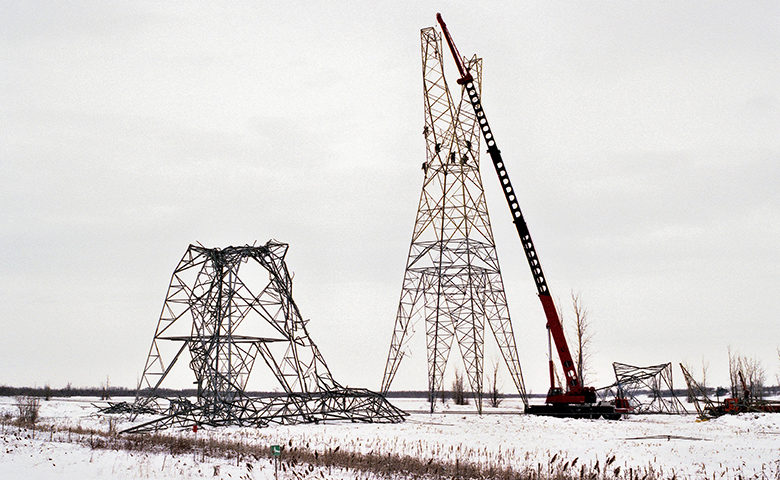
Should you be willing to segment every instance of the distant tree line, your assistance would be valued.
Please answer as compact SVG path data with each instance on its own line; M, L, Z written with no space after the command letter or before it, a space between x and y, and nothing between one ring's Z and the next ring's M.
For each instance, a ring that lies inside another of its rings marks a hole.
M53 397L96 397L105 399L114 396L124 397L131 396L135 396L136 390L120 386L107 388L103 386L99 387L76 387L68 386L61 388L51 388L50 386L38 387L16 387L0 385L0 396L16 396L39 397L46 399ZM194 396L197 391L193 389L183 390L159 389L160 394L167 396ZM140 392L143 396L144 391Z
M0 385L0 396L7 397L13 397L22 396L48 399L52 397L95 397L101 399L109 399L113 397L134 397L137 390L124 387L111 387L107 390L103 387L77 387L51 388L47 386L41 387L15 387ZM387 398L416 398L427 399L429 394L427 391L419 390L399 390L386 393ZM195 397L198 391L194 389L166 389L157 389L157 395L168 397ZM761 389L764 396L771 396L780 395L780 386L765 386ZM255 391L246 393L253 397L264 397L282 395L278 392L269 392ZM448 398L455 398L456 391L442 391L441 396ZM502 393L501 398L520 398L518 393ZM530 393L528 398L545 398L547 393ZM684 397L687 393L687 389L674 389L675 395ZM465 390L459 393L467 398L472 397L472 392ZM151 389L145 389L140 392L140 396L147 396L151 393ZM729 391L719 387L720 396L724 396ZM641 394L646 394L651 392L641 390L634 393ZM671 394L667 391L661 391L663 397ZM491 392L485 392L489 402ZM715 388L706 388L714 394Z

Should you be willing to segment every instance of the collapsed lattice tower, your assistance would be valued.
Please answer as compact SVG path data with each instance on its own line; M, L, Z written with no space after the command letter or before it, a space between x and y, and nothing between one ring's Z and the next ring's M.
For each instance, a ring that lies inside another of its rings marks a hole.
M618 396L625 398L629 401L634 413L660 413L677 414L688 412L674 393L671 363L667 363L644 367L634 366L617 362L613 362Z
M687 391L689 402L693 402L695 408L700 419L709 419L717 409L712 401L707 394L705 389L697 382L681 362L679 365L683 374L687 387Z
M423 82L427 155L422 167L424 178L395 324L381 387L383 393L388 391L406 351L413 324L424 318L426 330L429 399L433 410L437 391L441 391L444 374L453 341L457 342L464 364L464 368L478 411L482 409L484 337L485 321L489 324L516 388L525 402L525 390L479 169L480 134L478 124L463 90L456 106L444 77L441 36L433 27L421 30ZM482 61L475 56L465 62L475 78L474 85L481 89Z
M270 241L264 246L229 247L222 249L191 245L174 271L138 388L137 400L131 409L134 413L154 413L158 417L136 425L126 431L146 431L175 426L211 425L265 426L271 423L288 424L342 419L371 422L395 422L403 420L404 413L388 403L382 395L363 389L345 388L335 381L321 354L309 335L304 321L292 296L292 281L284 260L288 244ZM196 400L165 398L162 388L174 366L188 356L197 387ZM247 383L257 358L271 371L283 393L258 397L246 394Z

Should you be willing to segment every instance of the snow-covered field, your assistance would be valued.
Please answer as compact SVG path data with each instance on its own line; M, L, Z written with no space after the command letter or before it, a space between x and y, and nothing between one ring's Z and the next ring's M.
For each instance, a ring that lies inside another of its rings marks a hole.
M197 437L244 444L264 453L259 460L212 458L197 452L171 455L163 451L119 451L90 447L89 438L66 431L75 427L107 431L111 428L109 418L94 415L93 399L54 399L41 404L41 426L35 433L4 423L0 437L0 479L218 478L247 479L273 478L273 463L264 455L272 443L321 453L334 449L368 455L395 455L444 463L475 464L485 468L548 473L565 471L578 478L583 464L588 472L599 472L599 478L640 478L648 472L651 478L780 478L780 414L743 414L698 423L693 415L681 416L652 415L634 416L618 421L559 419L512 414L520 406L509 399L500 410L486 408L487 415L473 415L473 407L449 407L444 414L413 413L404 424L350 424L279 426L262 429L232 428L220 430L200 430ZM317 466L298 465L281 472L279 478L377 478L366 472ZM393 403L407 411L425 411L427 402L411 399L393 399ZM15 413L14 398L0 398L0 413ZM168 433L191 438L195 434L188 431ZM46 430L45 425L55 425L56 431ZM121 429L125 425L121 421L115 426Z

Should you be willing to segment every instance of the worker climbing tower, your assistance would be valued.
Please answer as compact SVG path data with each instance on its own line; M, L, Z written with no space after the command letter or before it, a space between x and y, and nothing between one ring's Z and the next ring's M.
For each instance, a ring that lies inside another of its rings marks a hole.
M484 336L485 322L489 325L514 383L525 404L525 390L479 169L480 130L463 88L455 103L444 77L441 35L432 27L421 30L422 59L425 124L423 131L427 148L426 161L422 164L423 184L392 338L381 387L383 394L388 391L407 349L413 325L423 319L425 324L428 366L428 390L433 412L436 395L440 391L453 340L457 343L463 361L463 365L478 411L482 409ZM482 62L475 56L465 61L475 77L474 83L480 89Z

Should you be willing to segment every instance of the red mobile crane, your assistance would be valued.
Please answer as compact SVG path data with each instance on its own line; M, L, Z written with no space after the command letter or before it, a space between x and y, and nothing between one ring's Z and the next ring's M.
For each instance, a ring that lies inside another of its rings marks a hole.
M437 20L441 27L450 50L455 60L460 76L457 82L465 87L487 145L487 149L497 174L534 279L547 321L549 357L550 388L547 395L545 405L528 405L526 412L531 414L598 418L602 415L606 418L619 418L621 414L627 410L627 403L618 398L617 405L597 403L595 388L583 385L574 364L554 302L550 294L541 265L505 165L490 128L471 74L465 65L442 18L441 14L437 13ZM552 351L553 340L564 372L566 385L564 389L556 385Z

